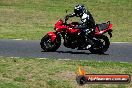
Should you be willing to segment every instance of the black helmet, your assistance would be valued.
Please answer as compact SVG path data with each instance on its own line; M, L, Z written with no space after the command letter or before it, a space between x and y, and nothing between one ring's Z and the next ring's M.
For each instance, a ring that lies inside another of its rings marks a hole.
M74 12L76 16L82 16L85 11L85 9L84 5L77 5L76 7L75 5Z

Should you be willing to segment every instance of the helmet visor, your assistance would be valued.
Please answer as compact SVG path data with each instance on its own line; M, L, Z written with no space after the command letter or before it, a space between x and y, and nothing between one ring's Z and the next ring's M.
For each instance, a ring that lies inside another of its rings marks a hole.
M78 9L74 9L74 14L75 12L76 16L81 16L83 13L83 11Z

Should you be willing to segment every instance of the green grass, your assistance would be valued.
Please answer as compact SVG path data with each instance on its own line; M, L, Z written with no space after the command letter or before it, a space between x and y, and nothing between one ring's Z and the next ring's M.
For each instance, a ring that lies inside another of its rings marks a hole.
M89 61L69 60L71 61L58 60L48 59L22 58L16 58L0 57L0 88L130 88L132 87L132 83L128 84L88 84L81 86L79 86L76 82L75 77L76 79L76 74L78 67L79 66L81 65L85 67L86 72L89 74L128 74L132 75L132 63L111 62L105 62Z
M3 39L13 39L36 40L40 40L43 36L45 34L49 31L53 31L54 25L59 18L63 18L66 14L64 9L68 9L68 13L72 13L73 11L74 6L79 3L84 3L86 7L93 15L97 23L100 23L105 22L109 20L113 23L113 37L110 41L132 42L132 0L0 0L0 38ZM17 58L19 59L14 58L10 58L0 57L0 88L81 88L130 88L132 87L132 83L123 85L124 84L96 84L92 85L92 84L82 86L78 86L75 80L76 72L79 65L81 65L85 66L87 73L108 74L112 73L116 74L120 73L121 74L128 74L132 75L132 63L109 62L86 61L73 61L75 60L67 61L62 61L50 59L45 60L41 60L32 58ZM70 20L79 20L75 18L74 18Z
M80 3L84 3L87 8L93 15L97 23L105 22L109 20L113 23L113 39L112 37L111 41L120 41L125 42L123 41L132 42L132 16L132 0L0 0L0 38L3 39L12 39L17 38L27 40L36 40L41 39L43 35L47 33L48 31L52 31L54 27L54 25L59 18L63 18L66 13L65 14L65 9L66 9L70 10L67 12L69 13L73 12L73 9L76 4ZM75 18L74 18L72 19L77 19Z

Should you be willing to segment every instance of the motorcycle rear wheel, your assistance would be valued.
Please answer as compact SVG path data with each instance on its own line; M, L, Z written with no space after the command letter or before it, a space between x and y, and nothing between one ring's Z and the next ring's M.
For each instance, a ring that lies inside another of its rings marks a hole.
M91 53L96 54L104 54L104 51L105 53L108 49L110 44L110 42L107 36L103 35L98 38L100 42L100 44L95 47L96 46L91 47L89 50Z
M58 36L57 37L54 41L53 43L51 40L51 38L48 34L44 36L41 40L40 44L41 48L45 51L43 52L54 52L55 51L60 47L61 43L61 38L62 37Z

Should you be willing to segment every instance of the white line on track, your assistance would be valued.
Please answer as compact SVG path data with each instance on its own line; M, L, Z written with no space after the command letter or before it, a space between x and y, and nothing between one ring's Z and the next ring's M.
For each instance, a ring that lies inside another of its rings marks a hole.
M72 59L56 59L61 61L68 61ZM48 60L49 58L35 58L35 59L40 59L40 60ZM10 57L11 59L18 59L22 57ZM92 60L73 60L73 61L92 61ZM97 62L102 63L102 62L109 62L109 61L97 61ZM128 63L129 62L117 61L123 64L123 63ZM94 61L96 61L95 59ZM114 61L112 61L113 63ZM110 62L111 62L111 61Z
M110 43L122 44L128 43L132 43L132 42L112 42Z
M72 59L59 59L57 60L62 60L67 61Z
M9 58L16 59L21 58L19 57L11 57Z
M41 60L47 60L49 58L37 58L35 59L41 59L39 60L43 59Z
M14 40L24 40L22 39L11 39Z

